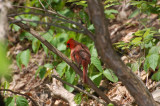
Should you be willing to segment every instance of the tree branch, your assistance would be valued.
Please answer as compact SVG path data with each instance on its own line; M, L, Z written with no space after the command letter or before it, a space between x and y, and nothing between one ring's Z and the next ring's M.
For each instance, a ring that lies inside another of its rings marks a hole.
M46 40L42 37L34 30L27 25L28 24L23 24L22 22L18 22L15 24L21 27L21 28L29 32L30 33L44 44L49 50L53 52L60 57L69 65L73 68L78 75L82 78L83 74L82 76L82 70L77 67L73 62L72 64L72 61L57 49L53 46ZM103 100L104 100L107 104L112 103L116 106L116 104L114 102L110 101L110 99L96 86L87 76L88 84Z
M95 45L97 49L98 53L101 57L101 60L110 68L111 68L118 77L126 87L134 98L138 104L138 105L143 106L156 106L156 104L152 96L147 89L143 83L128 67L122 62L120 58L116 53L113 48L111 43L110 36L108 29L108 22L105 17L103 6L101 2L101 0L87 0L88 2L88 6L91 20L94 25L95 29L95 36L96 34L95 41Z
M17 92L13 91L9 89L0 89L0 91L8 91L15 94L21 95L26 97L26 98L31 100L34 106L39 106L37 102L33 100L30 96Z

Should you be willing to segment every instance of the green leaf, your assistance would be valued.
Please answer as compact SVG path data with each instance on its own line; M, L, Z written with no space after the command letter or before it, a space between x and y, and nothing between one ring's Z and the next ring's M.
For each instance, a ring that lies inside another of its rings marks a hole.
M153 45L151 41L149 43L145 43L145 48L148 49L146 48L151 48Z
M20 59L23 65L24 64L27 68L28 62L29 64L30 54L30 50L28 49L24 51L23 51L20 56Z
M52 0L56 3L57 3L61 0Z
M39 66L37 70L36 69L35 78L35 80L37 76L40 71L40 69L44 66Z
M141 43L142 37L138 37L134 38L131 42L133 44L137 45Z
M73 84L75 77L76 73L75 75L75 70L74 72L72 68L69 68L69 71L70 69L72 73L71 74L70 79L70 83Z
M158 54L153 54L149 56L148 59L150 67L155 71L156 66L157 68L159 56Z
M96 57L92 56L91 59L91 63L94 64L97 69L101 72L103 71L100 60Z
M91 57L97 57L98 55L96 48L93 46L92 46L90 51L91 53Z
M106 106L114 106L114 104L110 103Z
M106 10L105 11L106 18L114 19L115 17L114 13L118 13L118 11L113 9L108 10L110 9L108 9Z
M21 63L22 65L20 58L21 53L19 53L18 55L17 53L16 60L17 65L21 70Z
M103 75L109 80L113 82L117 82L118 81L118 77L114 74L112 70L108 69L107 69L103 71Z
M10 82L6 81L4 83L4 89L8 89L9 87L9 83Z
M52 69L53 67L53 65L48 63L44 65L44 67Z
M160 48L159 46L153 46L149 51L148 55L149 54L159 54Z
M75 95L74 100L76 104L80 104L82 100L82 95L83 94L79 93Z
M15 31L19 31L20 27L15 24L13 24L12 27L14 30Z
M60 51L62 51L66 50L66 45L62 43L60 43L57 45L57 49Z
M137 36L142 36L144 33L144 31L142 30L139 30L133 34Z
M16 96L16 106L29 106L28 103L27 99L21 96Z
M93 24L91 24L90 26L89 24L88 30L93 31L95 29Z
M65 89L66 89L70 92L71 92L75 89L65 84L64 85Z
M159 71L155 73L154 73L151 78L154 80L159 81L160 79L160 71Z
M133 72L137 71L139 66L138 67L138 62L134 62L136 63L131 64L131 68Z
M5 106L15 106L15 98L13 97L8 97L3 101L5 102Z
M26 39L31 40L35 38L32 36L33 35L28 32L22 32L20 35L20 40L24 40L24 38L28 38Z
M65 73L65 75L67 82L72 83L73 83L75 76L75 72L72 72L74 71L70 69L72 68L68 68Z
M44 67L42 67L39 72L39 76L42 80L43 79L46 73L46 68Z
M102 73L100 73L95 75L94 75L90 77L93 82L98 86L99 86L100 82L102 79Z
M40 41L38 39L34 38L32 42L32 48L34 52L37 52L39 49L40 45Z
M106 11L105 9L105 14L119 13L118 12L118 11L114 9L107 9Z
M150 66L148 58L146 58L144 64L144 69L147 73Z
M150 29L147 29L143 36L145 38L149 35L150 31Z
M53 35L50 35L52 34L48 32L42 35L44 39L45 38L49 43L53 38Z
M61 77L62 77L65 71L64 69L66 68L67 64L65 62L61 62L61 63L57 65L56 70L60 76Z
M129 19L134 17L138 15L140 13L139 9L136 9L136 10L132 12L128 18L129 18Z
M88 1L82 1L84 0L77 2L76 2L73 4L84 6L82 7L87 7L87 3L86 2Z
M7 46L3 44L2 45L0 41L0 77L1 77L9 73L10 73L10 71L8 67L10 66L10 62L8 58L7 57L7 49L6 51Z
M45 45L41 43L44 50L47 55L48 55L48 49Z
M75 77L75 72L69 67L68 67L65 73L65 80L70 83L73 84ZM63 86L70 92L71 92L75 89L67 85Z
M32 15L30 19L31 20L35 21L39 21L41 19L37 16ZM34 22L30 22L30 26L31 25L34 27L38 26L36 25L38 24Z

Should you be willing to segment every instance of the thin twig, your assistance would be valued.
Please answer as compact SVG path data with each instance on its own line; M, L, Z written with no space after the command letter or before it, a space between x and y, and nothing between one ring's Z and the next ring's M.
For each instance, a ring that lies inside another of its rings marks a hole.
M42 8L32 7L21 6L15 5L11 5L14 7L23 8L27 8L37 10L46 12L54 14L56 14L56 12L55 11L40 9Z
M30 99L33 103L34 106L39 106L38 103L29 96L18 92L13 91L9 89L0 89L0 91L8 91L12 93L24 96L28 99Z
M44 10L45 8L45 7L41 1L42 0L39 0L39 2L43 8Z
M64 19L61 19L61 21L65 19L65 21L67 21L69 23L75 24L76 25L80 28L84 30L85 34L89 36L93 41L94 39L94 34L91 32L85 27L81 24L73 21L66 17L60 14L55 11L47 10L39 8L34 7L30 7L22 6L13 5L14 7L27 8L38 10L50 13L54 14ZM46 15L46 14L47 13L43 14Z
M90 97L94 99L100 103L106 105L106 103L100 99L93 95L83 90L78 87L67 82L63 80L55 75L52 75L52 77L53 77L65 84L71 87L76 89L81 92L82 92Z
M45 24L49 26L53 26L67 30L72 31L79 33L83 33L84 35L84 31L78 30L79 29L74 29L63 26L57 24L44 22L32 20L22 19L18 19L20 20L15 20L9 23L16 23L24 21L29 22L33 22L37 24Z

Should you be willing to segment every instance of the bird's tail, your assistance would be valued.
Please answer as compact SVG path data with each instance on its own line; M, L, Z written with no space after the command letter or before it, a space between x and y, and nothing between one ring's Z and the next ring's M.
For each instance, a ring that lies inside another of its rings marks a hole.
M86 76L87 70L83 69L83 82L86 83L87 83L87 74Z
M86 83L87 83L87 73L88 65L85 61L83 64L82 62L83 68L83 82Z

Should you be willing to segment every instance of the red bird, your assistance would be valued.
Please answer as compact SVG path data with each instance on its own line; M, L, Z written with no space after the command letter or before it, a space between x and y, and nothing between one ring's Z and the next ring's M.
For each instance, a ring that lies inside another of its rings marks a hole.
M77 63L80 68L81 64L83 68L83 82L86 83L87 83L87 75L88 63L89 65L91 61L90 59L91 57L90 52L87 46L84 45L76 41L71 38L71 40L70 38L67 42L67 48L70 48L71 50L71 54L70 52L71 59Z

